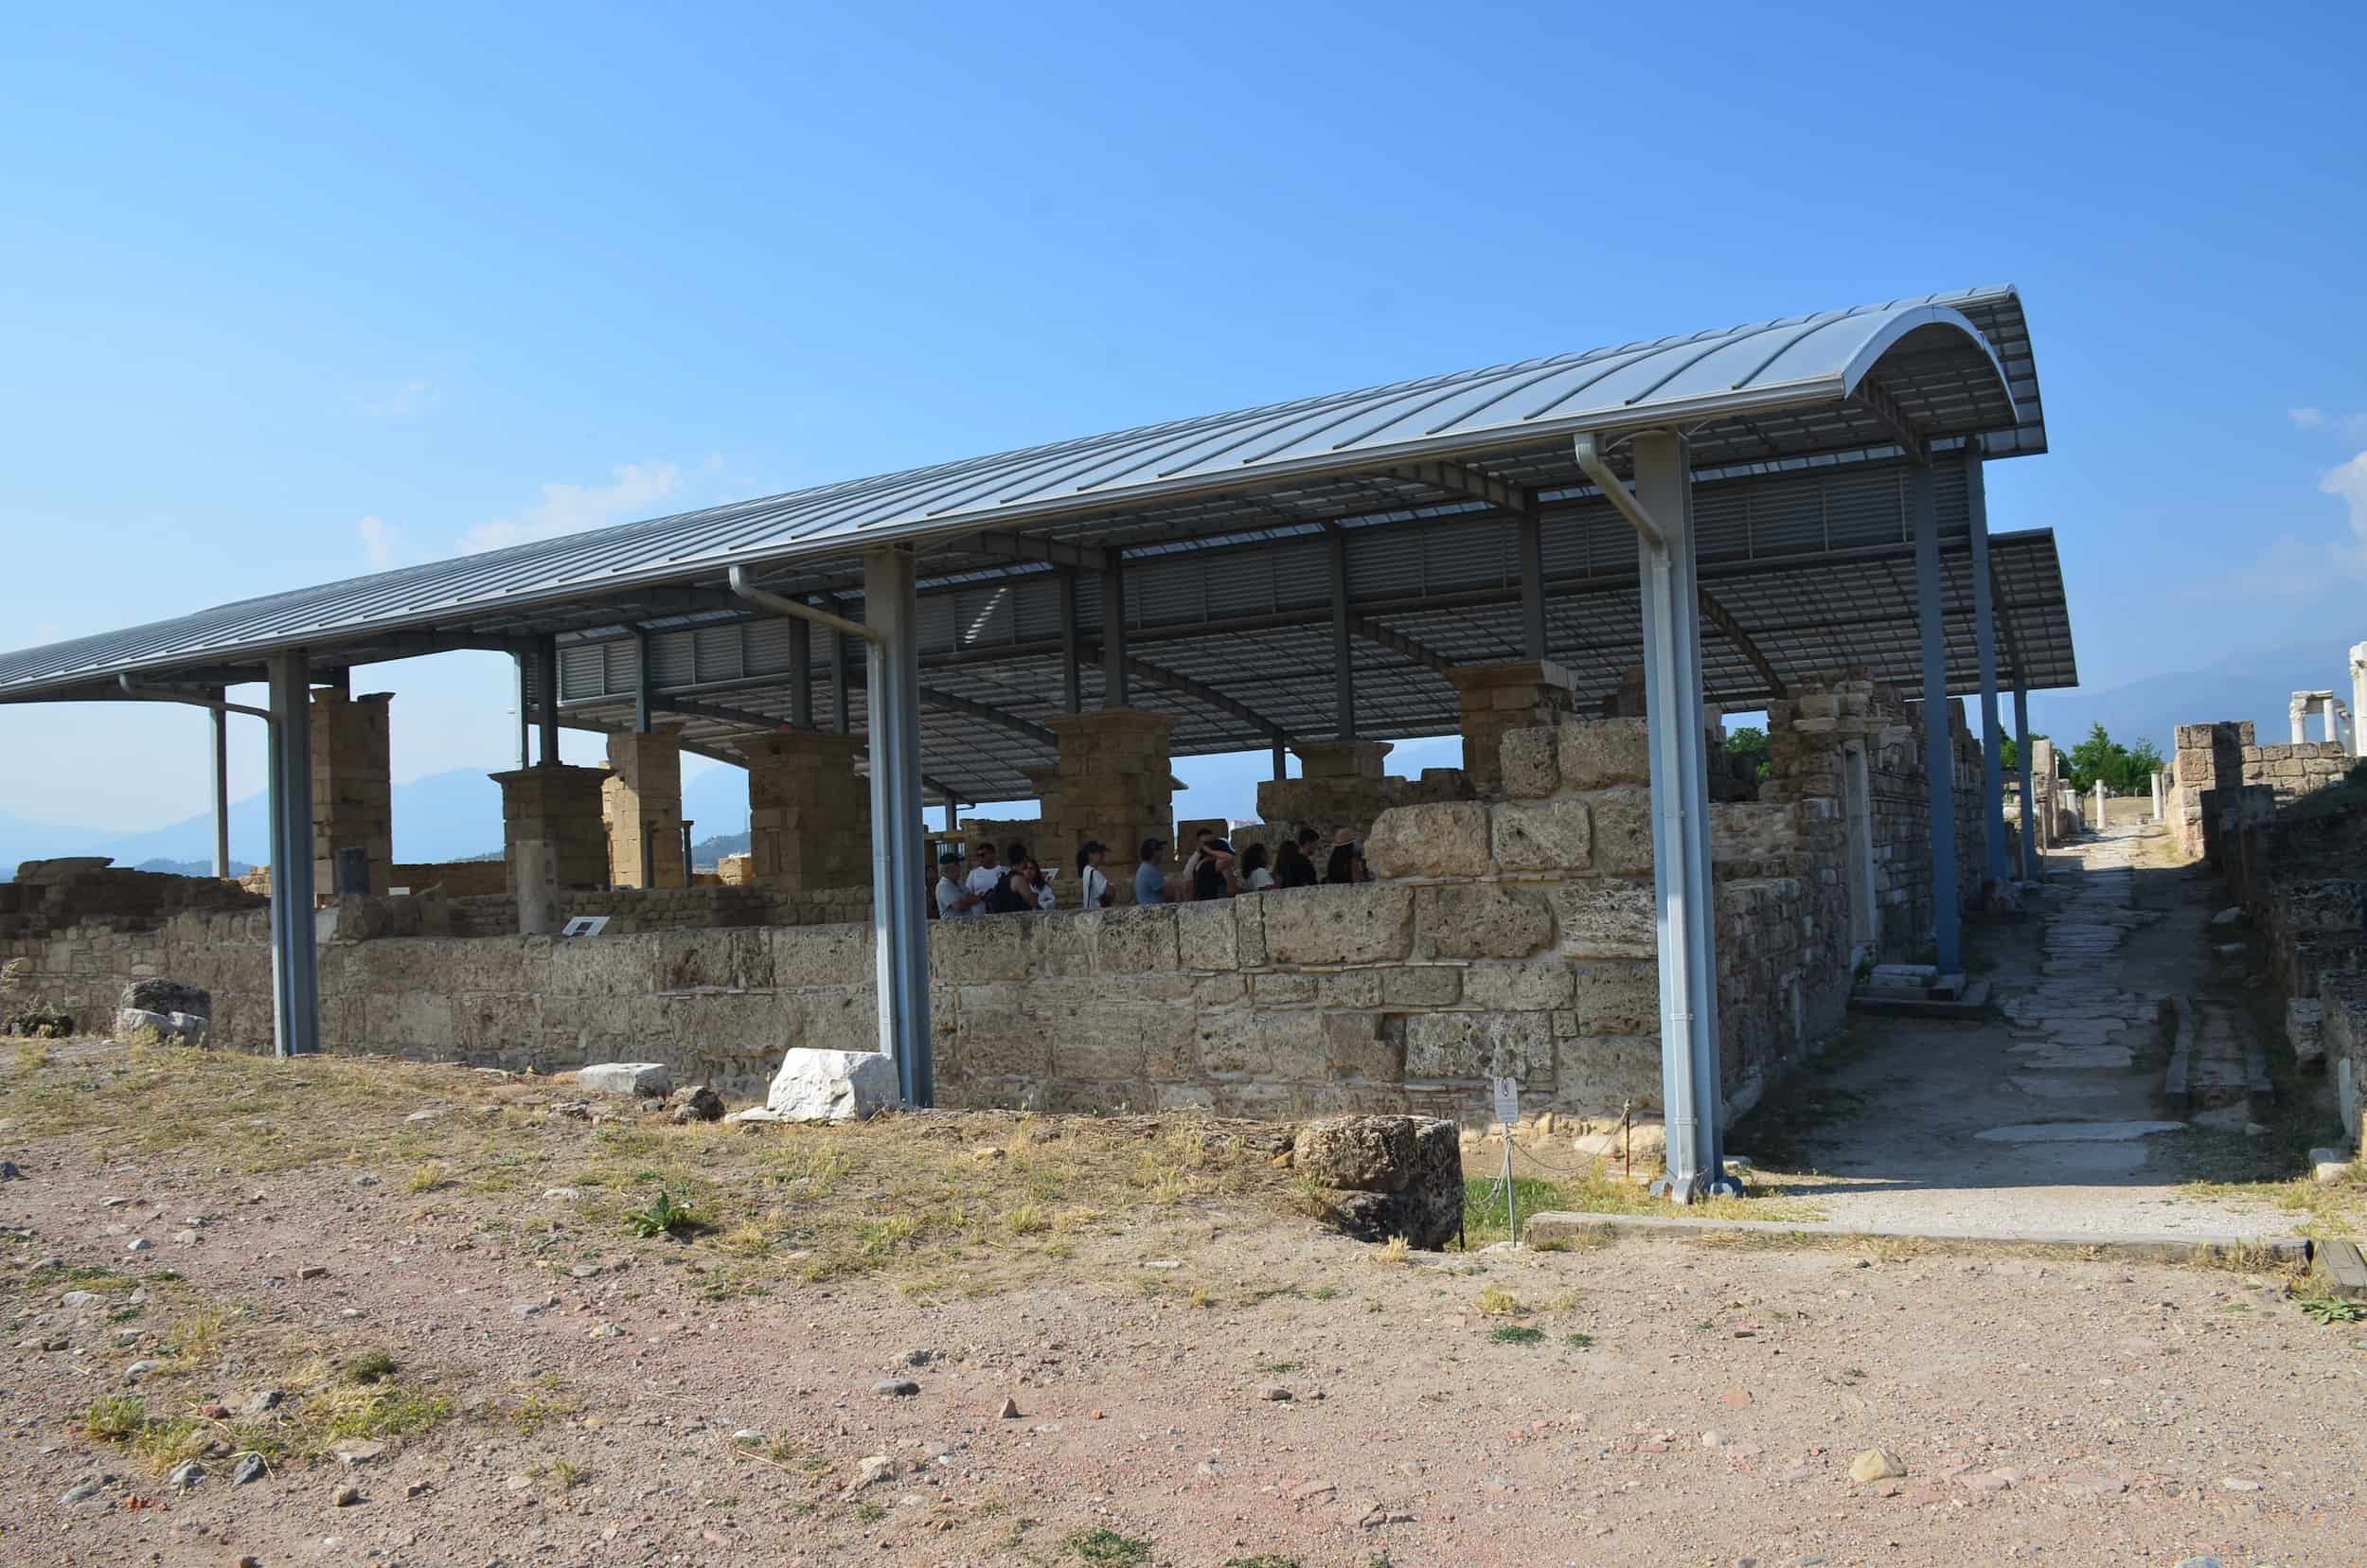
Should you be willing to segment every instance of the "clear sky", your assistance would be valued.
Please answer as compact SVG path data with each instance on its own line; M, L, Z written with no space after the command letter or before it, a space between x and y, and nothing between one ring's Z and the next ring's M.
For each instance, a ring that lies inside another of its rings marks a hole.
M933 9L928 8L46 7L15 14L0 67L0 647L44 642L470 547L1163 419L1616 341L2001 280L2025 290L2055 452L1991 469L1992 526L2058 529L2085 680L2103 687L2257 643L2367 637L2367 322L2360 7L1984 7L1924 27L1912 8L1361 6ZM0 813L132 829L204 808L204 720L178 708L0 707ZM513 745L506 663L457 655L377 669L395 702L396 775L505 765ZM235 788L260 786L259 726L241 724ZM1250 810L1203 788L1178 799L1187 815Z

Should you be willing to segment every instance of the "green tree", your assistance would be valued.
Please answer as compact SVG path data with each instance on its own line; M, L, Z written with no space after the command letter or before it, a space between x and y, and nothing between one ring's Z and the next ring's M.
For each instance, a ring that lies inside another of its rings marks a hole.
M1767 777L1770 771L1768 737L1764 729L1756 726L1739 726L1727 734L1725 747L1730 754L1752 758L1756 777Z

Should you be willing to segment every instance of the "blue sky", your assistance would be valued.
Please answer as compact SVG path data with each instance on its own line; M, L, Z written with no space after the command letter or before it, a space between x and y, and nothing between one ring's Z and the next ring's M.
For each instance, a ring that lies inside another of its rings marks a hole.
M1943 29L1902 27L1900 9L1362 7L1029 9L928 18L913 9L302 8L52 8L16 17L0 68L0 646L46 641L469 547L1149 420L1614 341L1997 280L2024 288L2049 407L2053 454L1991 469L1992 525L2058 528L2086 682L2104 687L2256 643L2325 638L2330 674L2367 624L2367 275L2357 71L2367 31L2358 8L1987 8ZM169 708L0 708L0 813L136 829L203 808L203 720ZM512 743L505 665L457 655L379 668L394 704L398 776L505 764ZM1249 811L1238 771L1178 799L1186 814ZM241 725L237 786L260 785L260 737Z

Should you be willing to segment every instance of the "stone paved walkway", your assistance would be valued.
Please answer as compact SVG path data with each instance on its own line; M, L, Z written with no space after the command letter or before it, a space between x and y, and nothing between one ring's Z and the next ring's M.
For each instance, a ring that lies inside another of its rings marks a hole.
M2195 1129L2166 1109L2161 1093L2170 1034L2163 1003L2195 975L2214 891L2180 869L2145 868L2143 829L2119 827L2055 852L2028 920L1969 927L1967 947L1998 996L2002 1020L1972 1025L1863 1018L1797 1097L1825 1110L1791 1124L1771 1117L1771 1139L1816 1175L1794 1187L1839 1223L1948 1233L2030 1230L2096 1234L2265 1237L2287 1234L2290 1218L2265 1208L2201 1202L2180 1188L2196 1175L2198 1140L2227 1133ZM1748 1154L1753 1128L1746 1122L1733 1147Z

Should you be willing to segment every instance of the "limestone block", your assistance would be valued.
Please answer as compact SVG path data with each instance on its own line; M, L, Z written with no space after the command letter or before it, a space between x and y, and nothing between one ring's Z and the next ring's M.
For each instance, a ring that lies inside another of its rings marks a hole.
M1239 898L1230 900L1236 920L1236 952L1237 962L1244 968L1261 967L1269 961L1265 932L1264 897Z
M1413 942L1414 888L1382 884L1323 886L1269 893L1258 897L1269 961L1292 964L1370 963L1405 958Z
M741 1119L838 1122L865 1119L900 1100L898 1072L890 1058L876 1052L793 1047L788 1051L768 1093L763 1117L742 1112Z
M1648 876L1654 867L1649 789L1621 788L1599 791L1587 797L1592 812L1593 868L1600 873L1616 876Z
M605 1062L589 1064L576 1070L576 1081L578 1087L590 1092L633 1096L662 1097L671 1090L671 1073L665 1062Z
M1233 905L1239 900L1217 900L1176 905L1173 912L1180 962L1184 969L1231 971L1238 967L1237 917Z
M179 1012L205 1016L211 1012L212 999L205 988L158 976L137 980L122 988L118 1005L120 1008L164 1014Z
M1480 1008L1509 1011L1534 1011L1571 1007L1573 1001L1573 974L1570 963L1556 956L1521 963L1472 965L1463 972L1461 989L1463 1004Z
M1552 1103L1556 1109L1576 1111L1596 1116L1617 1116L1622 1103L1631 1101L1639 1109L1661 1109L1662 1084L1661 1051L1658 1034L1646 1035L1594 1035L1562 1042Z
M1334 1203L1332 1222L1346 1235L1376 1243L1401 1236L1411 1245L1426 1249L1441 1248L1461 1232L1464 1194L1460 1142L1454 1122L1434 1118L1411 1118L1415 1129L1412 1168L1401 1187L1390 1192L1350 1191Z
M1559 787L1558 729L1532 727L1508 730L1499 742L1503 787L1506 794L1516 800L1538 800L1551 796Z
M876 968L874 934L867 924L828 924L771 928L774 984L781 987L843 984L855 977L868 978ZM930 936L933 953L946 927L963 922L931 922Z
M649 935L603 934L597 936L558 939L551 944L550 987L552 995L577 997L646 995L655 989L655 939ZM384 943L367 947L392 947L403 944Z
M117 1043L135 1045L172 1045L197 1047L205 1044L208 1025L207 1017L182 1011L165 1012L127 1006L116 1011L113 1038Z
M1104 975L1148 971L1173 971L1180 966L1177 915L1182 905L1123 906L1073 918L1091 928L1094 971Z
M1579 799L1548 802L1499 804L1489 809L1490 853L1497 869L1509 872L1587 869L1591 863L1592 829L1588 805Z
M1317 977L1317 1003L1326 1007L1355 1008L1376 1008L1381 1004L1381 971L1378 969L1360 969L1321 973Z
M1540 1013L1438 1011L1411 1015L1406 1018L1406 1075L1409 1079L1475 1080L1503 1076L1519 1078L1523 1085L1551 1085L1554 1073L1554 1039L1549 1017Z
M1477 802L1444 802L1400 806L1383 811L1374 820L1364 846L1367 863L1375 876L1384 879L1414 876L1446 877L1485 875L1489 868L1488 808Z
M1379 1027L1378 1015L1348 1013L1331 1014L1307 1010L1271 1012L1255 1009L1231 1008L1207 1010L1193 1021L1199 1077L1320 1084L1329 1077L1334 1060L1352 1060L1369 1050Z
M1383 1007L1451 1007L1460 999L1463 968L1453 965L1420 965L1416 966L1394 966L1380 971Z
M1289 971L1257 974L1251 977L1251 995L1259 1006L1309 1004L1316 999L1317 976L1310 973Z
M929 961L932 980L956 984L1024 979L1028 973L1032 932L1041 921L1018 917L977 917L939 920L931 926Z
M1510 958L1526 956L1548 945L1554 935L1553 914L1543 895L1493 882L1418 888L1417 906L1423 945L1432 957Z
M1412 1177L1415 1148L1415 1126L1411 1117L1334 1116L1304 1123L1292 1139L1292 1171L1328 1188L1385 1193L1402 1190Z
M1579 964L1575 972L1575 1011L1578 1030L1587 1035L1657 1034L1659 1027L1660 1000L1656 959L1637 961L1602 960Z
M670 990L708 988L741 989L771 988L774 983L774 959L771 940L764 931L755 928L719 929L689 928L666 931L653 936L657 989Z
M531 992L455 992L452 1008L456 1058L465 1064L488 1066L507 1065L507 1058L519 1053L537 1057L544 1033L541 995Z
M1560 787L1566 790L1592 790L1614 785L1649 784L1648 731L1644 718L1616 718L1566 723L1555 730Z
M1642 958L1657 956L1657 907L1653 884L1631 879L1569 882L1555 890L1553 900L1565 952L1575 958Z
M2297 1063L2306 1066L2321 1064L2324 1060L2323 1029L2323 1004L2316 999L2291 998L2286 1002L2286 1033Z

